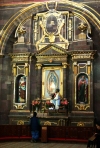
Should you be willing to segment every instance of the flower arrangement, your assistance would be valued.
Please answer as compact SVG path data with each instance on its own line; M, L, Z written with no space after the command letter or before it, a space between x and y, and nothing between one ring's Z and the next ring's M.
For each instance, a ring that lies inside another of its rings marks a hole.
M46 108L49 108L54 106L54 104L50 102L50 100L46 101Z
M65 97L62 101L61 99L61 105L63 106L67 106L69 102L68 101Z
M40 100L32 100L33 111L35 108L36 112L38 110L40 110L41 102Z
M41 101L39 100L32 100L32 106L36 107L40 107L41 103Z

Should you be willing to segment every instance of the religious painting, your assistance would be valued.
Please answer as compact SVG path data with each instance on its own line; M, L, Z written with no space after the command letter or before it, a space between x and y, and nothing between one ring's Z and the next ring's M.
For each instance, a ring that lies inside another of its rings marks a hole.
M54 15L50 15L47 19L46 24L46 31L49 33L56 33L57 31L57 26L58 22L57 24L57 19Z
M16 103L25 103L26 101L26 77L23 75L19 75L16 80Z
M84 73L80 73L82 74L78 75L77 80L77 103L88 103L88 76Z
M54 70L50 70L47 77L47 92L50 94L55 93L55 91L58 87L59 89L59 79L57 74Z
M63 80L63 77L62 79L63 75L63 71L61 67L46 67L42 69L42 98L45 99L49 99L51 98L51 94L55 93L56 89L60 89L60 94L62 94L63 90L62 92L63 88L63 85L62 87L63 83L62 84Z
M26 77L25 76L21 76L19 80L19 98L18 102L20 103L25 102L26 98Z

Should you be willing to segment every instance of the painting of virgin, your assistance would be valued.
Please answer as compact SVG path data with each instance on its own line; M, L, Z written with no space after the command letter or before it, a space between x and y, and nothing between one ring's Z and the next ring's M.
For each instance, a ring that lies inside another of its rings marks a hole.
M47 90L49 94L51 94L55 93L55 91L59 86L59 80L57 75L55 71L51 70L48 75L47 80Z
M63 92L63 71L62 67L44 67L42 70L42 98L45 99L51 99L51 95L55 93L56 89L59 88L61 93L60 92L61 96Z

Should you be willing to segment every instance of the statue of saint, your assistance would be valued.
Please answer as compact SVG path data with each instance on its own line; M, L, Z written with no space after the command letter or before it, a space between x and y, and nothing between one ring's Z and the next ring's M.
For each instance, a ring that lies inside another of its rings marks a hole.
M59 91L61 90L58 89L57 88L53 99L50 100L50 102L54 104L56 110L58 110L60 105L60 99L61 99Z

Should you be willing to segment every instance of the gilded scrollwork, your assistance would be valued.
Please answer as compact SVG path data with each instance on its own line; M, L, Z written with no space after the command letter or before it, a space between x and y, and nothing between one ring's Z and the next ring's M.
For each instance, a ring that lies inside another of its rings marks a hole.
M12 105L18 110L23 110L26 106L25 102L24 104L17 103L17 104Z
M87 110L88 107L89 109L90 105L88 104L76 104L75 107L77 107L78 110L83 111Z
M44 121L44 125L51 125L51 122L50 121L46 121L45 123Z
M68 68L66 67L70 65L69 64L65 62L62 63L63 68Z
M36 46L37 50L40 50L41 48L41 46L38 46L42 43L45 43L45 38L48 38L49 39L49 43L54 43L56 38L56 36L58 36L60 41L63 41L61 42L65 43L65 48L68 49L68 47L69 43L67 39L65 39L61 33L61 31L65 23L65 21L62 17L62 13L65 13L63 12L59 12L54 9L50 9L48 12L40 14L37 14L37 16L41 16L42 18L43 19L39 21L39 25L41 28L43 32L43 34L41 38L36 42ZM66 13L69 17L69 13L67 12Z
M84 122L81 121L77 123L77 126L84 127L85 126Z
M24 125L24 121L22 120L18 120L17 123L17 125Z

